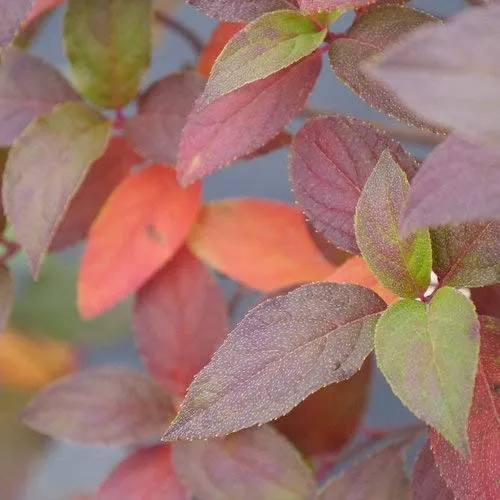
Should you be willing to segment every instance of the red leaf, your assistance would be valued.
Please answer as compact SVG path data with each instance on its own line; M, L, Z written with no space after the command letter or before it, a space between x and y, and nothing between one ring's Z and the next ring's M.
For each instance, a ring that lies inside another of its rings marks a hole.
M87 237L90 227L113 190L127 175L133 166L143 160L132 149L124 137L115 136L110 140L105 154L91 166L88 174L71 202L63 219L59 225L51 244L51 251L58 251Z
M10 314L14 299L14 286L11 274L10 274L9 270L5 265L1 265L0 268L0 335L4 330L6 325Z
M411 180L418 166L415 161L398 143L387 137L384 133L357 119L338 115L309 120L294 138L292 145L292 154L290 166L291 183L295 195L301 207L316 229L320 231L336 246L353 253L359 253L354 232L354 214L359 197L366 181L384 150L389 149L398 163Z
M500 284L499 284L471 289L471 297L476 307L478 314L500 318Z
M35 1L36 0L0 0L0 11L2 14L2 20L0 24L0 48L2 48L10 43L20 29L22 23L26 18Z
M159 445L134 452L119 464L111 473L101 486L97 496L97 500L189 500L191 496L177 478L173 466L171 447L166 445Z
M139 98L137 115L127 120L125 124L125 132L134 147L146 158L154 161L173 164L177 161L178 151L182 131L197 99L202 93L205 83L204 79L192 71L170 75L152 84Z
M147 376L140 373L118 368L102 367L79 373L74 376L61 379L42 390L23 412L23 421L32 428L57 439L92 444L139 444L159 436L161 431L173 416L174 410L171 399L158 384Z
M480 363L478 369L473 403L470 413L468 430L469 436L470 455L468 459L463 457L446 442L436 431L431 430L431 445L438 465L448 485L454 493L456 500L485 499L495 499L500 498L500 396L498 389L500 382L500 320L483 316L479 318L481 323L481 340Z
M34 0L34 4L26 19L26 23L30 23L36 19L49 10L50 10L65 2L67 0Z
M279 71L264 79L250 83L222 97L202 108L197 107L189 117L182 137L178 167L179 176L182 183L187 184L208 175L238 159L255 151L274 138L303 106L315 83L321 68L321 54L315 52L296 63Z
M137 292L134 314L135 337L138 350L151 374L164 385L167 391L182 397L194 377L208 362L227 334L228 329L226 305L224 295L216 280L208 269L186 249L182 248L170 262Z
M199 183L184 190L177 183L174 170L164 165L155 164L127 177L113 192L91 228L81 266L78 288L78 303L82 315L89 318L102 312L133 292L143 284L173 256L183 243L199 212L201 188Z
M238 198L212 202L205 206L198 221L191 234L188 243L193 252L214 268L249 287L268 292L302 282L320 280L331 274L333 267L327 262L311 240L302 214L293 206L280 202L255 198Z

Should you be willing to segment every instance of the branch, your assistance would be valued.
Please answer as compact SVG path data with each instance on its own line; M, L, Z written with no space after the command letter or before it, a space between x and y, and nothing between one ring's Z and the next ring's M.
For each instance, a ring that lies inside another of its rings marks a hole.
M204 47L204 42L195 32L178 20L166 14L159 12L155 12L155 19L160 23L167 29L169 29L174 32L187 41L196 55L200 55Z

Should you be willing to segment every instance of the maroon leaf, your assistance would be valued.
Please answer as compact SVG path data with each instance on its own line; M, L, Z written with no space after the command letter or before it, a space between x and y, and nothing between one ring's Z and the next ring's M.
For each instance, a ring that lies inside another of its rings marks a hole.
M256 81L226 95L203 108L193 111L184 130L180 148L178 171L182 183L187 184L199 179L260 148L280 132L283 128L303 106L317 79L321 66L321 55L316 52L296 63L262 80Z
M174 465L178 475L187 487L200 499L221 500L229 499L248 500L312 500L316 498L315 484L311 471L291 444L275 430L268 426L243 431L223 439L177 443L173 445Z
M431 227L452 223L479 220L490 220L500 217L500 154L466 141L456 136L452 136L439 146L429 155L412 182L403 223L403 232L408 233L418 228Z
M473 403L470 413L468 430L469 438L470 454L467 459L454 450L435 430L431 431L431 445L438 465L445 480L455 496L455 500L486 499L495 499L500 497L500 393L497 389L500 385L500 364L499 360L500 346L500 320L482 316L480 320L481 324L481 350Z
M290 166L290 174L293 191L301 207L316 229L320 231L336 246L353 253L359 253L354 231L354 214L359 197L366 181L384 150L388 149L411 180L417 169L417 163L398 143L386 137L384 133L355 118L334 115L309 120L294 138L292 145L292 154Z
M468 9L443 24L429 25L417 30L402 42L389 49L368 71L380 80L408 106L423 118L439 126L452 129L466 137L498 146L500 138L500 124L497 111L500 101L500 32L498 28L500 21L500 5L492 5L481 9Z
M185 72L168 76L154 83L139 97L137 115L127 120L125 124L125 132L132 144L145 158L155 161L170 164L176 164L181 134L189 114L193 110L196 100L201 95L206 80L194 72Z
M410 485L406 474L403 453L408 444L408 440L403 440L377 451L363 460L351 466L341 474L331 479L324 487L320 494L319 499L324 500L368 499L373 500L410 500Z
M170 392L183 397L194 376L209 362L213 354L223 341L228 330L226 305L223 292L211 272L184 247L172 260L137 292L134 314L135 337L138 350L150 372Z
M67 212L58 227L51 244L51 251L59 251L87 237L88 232L93 222L111 193L126 176L134 165L141 162L141 158L132 149L127 140L122 137L116 136L111 139L104 155L93 164L79 189L67 208Z
M13 303L14 297L14 287L12 278L8 268L3 265L0 268L0 335L4 330L6 325L10 314Z
M36 0L0 0L0 11L2 14L2 20L0 24L0 48L1 48L10 43L19 30L23 21L25 20L35 1Z
M495 317L500 319L500 285L495 285L471 289L471 297L476 307L478 314Z
M347 379L359 370L364 360L372 350L375 325L385 304L374 292L360 286L330 283L314 283L299 287L285 295L269 299L252 309L230 334L210 362L196 377L190 387L180 412L165 436L169 440L219 436L274 419L287 413L310 394L331 383Z
M58 439L91 444L139 444L158 436L174 415L174 409L171 400L160 386L146 375L120 368L103 367L86 371L60 380L42 390L23 412L23 421L33 429Z
M374 78L367 75L363 70L363 62L378 55L402 36L406 35L412 30L426 23L437 20L432 16L424 12L396 5L383 5L376 8L370 9L358 19L354 23L345 35L335 40L330 49L329 54L331 64L337 76L350 88L371 106L387 114L419 127L436 130L436 128L423 120L405 106L396 97Z
M126 499L137 500L189 500L191 496L177 478L174 470L171 447L164 445L159 445L134 452L119 464L111 473L101 486L97 496L98 500L122 500Z
M442 477L436 464L429 440L427 440L419 454L413 469L412 486L412 500L454 500L454 496Z
M3 52L0 68L0 146L9 146L34 118L47 113L57 104L67 101L76 101L80 99L65 79L56 69L42 60L26 52L14 47L10 47Z
M241 158L247 160L251 160L257 157L268 154L291 144L293 137L293 135L285 130L281 132L276 136L261 147L253 152Z
M232 21L250 21L267 12L285 9L297 9L297 4L296 0L187 0L187 2L206 14L221 20Z
M332 11L339 8L357 8L366 6L377 2L379 0L298 0L299 5L301 10L306 13L313 13L326 10L327 11Z

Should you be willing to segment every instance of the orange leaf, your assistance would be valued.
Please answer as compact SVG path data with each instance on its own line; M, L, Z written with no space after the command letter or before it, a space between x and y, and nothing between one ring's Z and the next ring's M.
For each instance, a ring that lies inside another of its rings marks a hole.
M0 335L0 384L22 389L35 390L44 386L50 382L75 370L76 366L76 356L68 344L45 337L36 337L24 335L14 330L8 330Z
M202 75L208 77L210 74L212 67L220 53L231 38L243 28L247 23L231 22L221 22L214 30L210 39L203 49L197 64L197 71Z
M377 293L388 305L394 302L399 298L389 290L382 286L363 259L357 255L348 260L334 271L327 279L326 281L341 283L351 283L361 285L371 289Z
M161 164L155 164L129 176L114 190L91 228L81 266L78 287L78 304L81 314L87 318L93 317L114 305L120 300L133 292L143 284L174 255L183 243L198 214L201 204L201 184L195 184L186 189L179 187L174 169Z
M302 282L324 280L334 269L325 259L310 238L305 221L300 211L293 206L285 203L270 200L253 198L220 200L206 205L197 224L190 235L188 243L193 252L200 258L219 271L251 288L267 292Z

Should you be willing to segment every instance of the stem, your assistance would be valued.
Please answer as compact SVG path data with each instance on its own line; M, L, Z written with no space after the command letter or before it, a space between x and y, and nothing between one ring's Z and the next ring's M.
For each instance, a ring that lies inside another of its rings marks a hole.
M159 22L166 28L172 30L187 41L196 55L200 55L204 47L204 42L195 32L178 20L166 14L159 12L155 12L155 19Z

